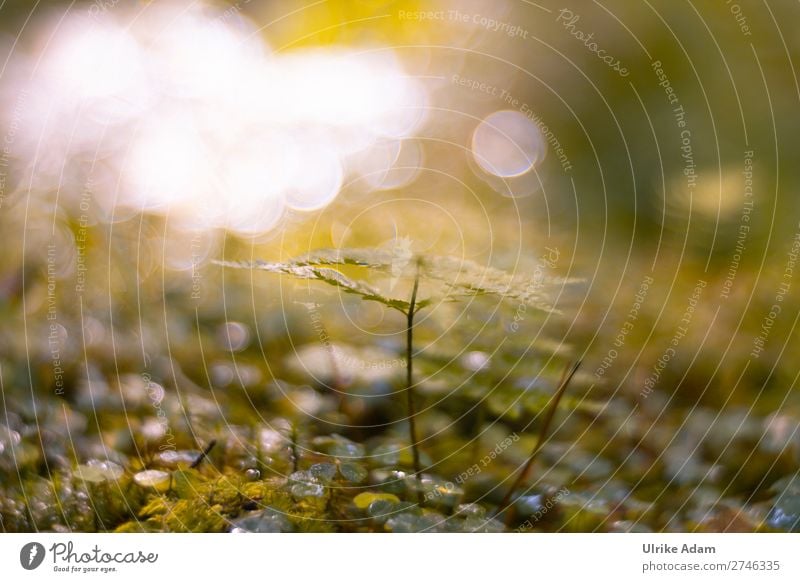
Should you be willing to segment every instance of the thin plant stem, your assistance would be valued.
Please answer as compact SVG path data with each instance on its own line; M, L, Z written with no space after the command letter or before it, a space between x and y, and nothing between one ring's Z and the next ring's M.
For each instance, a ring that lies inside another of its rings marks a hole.
M531 469L545 441L560 401L565 393L567 387L580 365L581 361L579 360L570 367L565 369L557 389L551 400L544 419L540 428L536 442L522 470L512 484L499 506L499 511L506 509L510 503L514 494L521 484L526 480ZM512 514L510 511L506 518L507 522L511 520Z
M418 444L419 440L416 423L416 402L413 381L413 326L416 307L416 301L419 284L419 272L417 271L415 278L407 315L406 346L406 390L408 421L413 460L413 467L418 486L417 496L419 504L422 505L424 501L421 485L422 481L421 464Z
M197 468L207 457L211 451L216 445L217 443L216 439L212 439L203 450L190 465L190 468Z

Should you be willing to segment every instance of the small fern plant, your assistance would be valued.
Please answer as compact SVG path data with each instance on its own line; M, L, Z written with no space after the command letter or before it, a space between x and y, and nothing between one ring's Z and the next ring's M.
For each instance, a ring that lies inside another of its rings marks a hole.
M215 261L222 266L249 270L256 269L306 280L320 281L367 301L376 302L403 314L406 322L406 342L405 357L406 369L405 388L408 426L415 478L420 482L422 474L417 423L417 401L413 367L414 345L413 333L415 316L423 309L437 302L459 301L479 296L496 296L545 313L556 313L549 291L573 281L554 277L531 278L516 276L499 269L483 266L473 261L449 256L416 255L389 249L352 249L323 249L283 262L251 261ZM392 289L399 278L410 279L411 289L409 297L397 297L389 292L383 292L366 280L348 277L339 268L359 267L370 273L381 273L393 279ZM422 488L418 487L419 502L423 501Z

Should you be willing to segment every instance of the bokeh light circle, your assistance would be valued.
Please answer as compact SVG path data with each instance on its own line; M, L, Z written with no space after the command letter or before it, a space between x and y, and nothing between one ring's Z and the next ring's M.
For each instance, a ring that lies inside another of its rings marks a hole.
M478 125L473 134L471 149L475 160L483 171L499 177L513 177L522 175L528 172L546 156L546 145L541 132L534 122L520 112L505 110L490 114Z

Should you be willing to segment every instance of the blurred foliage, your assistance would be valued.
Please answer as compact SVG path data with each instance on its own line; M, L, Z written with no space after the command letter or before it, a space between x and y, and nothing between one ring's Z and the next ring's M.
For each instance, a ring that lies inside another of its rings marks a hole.
M576 352L545 334L532 344L527 334L509 332L516 305L494 306L486 296L459 308L458 326L449 325L446 311L422 321L417 330L420 385L425 508L419 508L399 390L403 378L402 338L390 334L376 345L371 337L343 333L360 302L339 295L333 304L320 289L298 287L284 291L281 311L274 280L252 298L251 271L230 271L224 303L204 278L202 302L190 301L192 280L147 278L132 270L119 270L114 293L94 293L77 301L59 301L57 323L80 334L87 359L69 356L80 351L73 341L62 342L65 394L56 397L46 325L27 331L41 341L23 344L13 330L32 325L14 296L4 300L7 324L1 335L4 352L20 355L3 361L2 500L1 516L4 531L504 531L631 531L696 529L702 531L796 530L798 522L796 474L799 451L789 417L772 418L768 425L742 407L700 408L674 415L645 401L634 411L624 397L611 397L587 370L579 374L563 402L555 434L546 443L531 479L508 512L494 515L512 477L529 455L540 419L564 367ZM259 313L253 324L235 323L221 306L248 306L254 299ZM314 326L304 300L310 299L338 348L332 354ZM117 297L126 289L170 306L166 314ZM546 329L552 315L530 311L522 327ZM108 241L93 244L90 264L99 269ZM190 468L210 441L217 443L195 468ZM26 389L28 372L34 378L33 391ZM383 325L402 329L401 318ZM147 338L146 356L142 359L142 336ZM169 337L156 332L165 323Z

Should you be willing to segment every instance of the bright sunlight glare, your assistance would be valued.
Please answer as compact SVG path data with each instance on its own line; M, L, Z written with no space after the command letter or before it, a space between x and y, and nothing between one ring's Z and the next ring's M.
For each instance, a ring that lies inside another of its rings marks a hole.
M287 211L318 210L333 201L346 181L363 177L364 187L385 188L400 182L373 178L390 170L382 157L366 155L374 147L399 153L403 141L413 136L422 123L427 97L420 83L408 76L390 50L379 48L318 48L275 53L262 41L262 34L241 17L226 20L196 3L151 4L137 14L120 9L94 17L77 12L51 20L42 33L40 43L17 68L30 73L4 85L6 103L23 91L29 99L19 121L20 159L28 162L28 183L41 190L71 190L64 174L85 183L99 165L116 177L113 192L93 192L107 207L168 214L173 223L188 228L225 228L243 234L259 234L274 228Z

